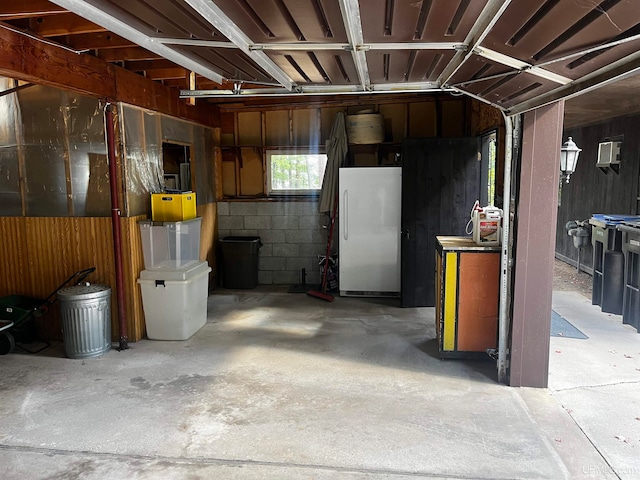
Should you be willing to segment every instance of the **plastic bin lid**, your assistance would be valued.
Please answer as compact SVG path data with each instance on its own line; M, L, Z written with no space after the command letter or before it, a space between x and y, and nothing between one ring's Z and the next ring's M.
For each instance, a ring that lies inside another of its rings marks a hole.
M190 280L192 278L211 271L211 269L206 261L193 263L183 268L143 270L140 274L139 282L147 280L155 281L157 280L180 281Z
M95 284L82 284L64 288L58 291L57 294L59 300L86 300L104 297L110 294L111 290L110 286Z
M604 214L594 213L591 218L594 220L602 222L608 224L615 224L626 221L631 221L640 220L640 216L635 215L623 214Z

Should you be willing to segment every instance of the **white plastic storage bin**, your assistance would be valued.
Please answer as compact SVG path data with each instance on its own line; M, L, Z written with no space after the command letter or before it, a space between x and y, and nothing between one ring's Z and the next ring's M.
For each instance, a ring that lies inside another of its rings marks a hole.
M211 270L206 261L182 269L144 270L138 280L141 288L147 335L150 340L186 340L198 331L206 322L207 314L208 280Z
M150 220L143 220L138 222L140 228L143 250L144 264L146 270L184 268L199 261L200 247L201 217L178 222L154 222Z

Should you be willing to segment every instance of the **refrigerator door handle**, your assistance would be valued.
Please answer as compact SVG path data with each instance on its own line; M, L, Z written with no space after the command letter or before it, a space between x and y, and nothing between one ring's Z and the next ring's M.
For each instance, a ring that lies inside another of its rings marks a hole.
M348 190L344 189L346 190L343 193L343 226L342 230L343 234L343 238L348 241L348 231L347 227L348 221Z

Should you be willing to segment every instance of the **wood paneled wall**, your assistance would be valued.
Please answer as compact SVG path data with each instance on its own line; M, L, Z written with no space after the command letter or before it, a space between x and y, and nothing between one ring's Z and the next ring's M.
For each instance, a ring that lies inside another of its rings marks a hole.
M368 111L382 114L384 119L386 149L384 153L389 161L394 161L394 155L404 138L425 138L429 137L452 138L478 135L492 129L499 128L499 142L504 140L503 130L504 120L499 111L476 100L445 95L420 96L408 95L391 96L345 97L327 97L322 103L311 99L305 103L301 101L293 102L284 100L279 104L247 100L244 104L221 105L221 124L222 164L218 166L224 197L258 198L266 195L266 153L268 149L323 148L331 130L336 113L341 111L348 115ZM378 153L369 146L358 146L353 153L355 165L378 165ZM499 176L504 159L501 152L499 159ZM501 177L498 181L499 191L503 188Z
M216 250L218 230L217 227L217 203L209 203L211 204L199 205L197 208L197 215L202 218L201 231L200 254L200 259L207 261L212 269L210 277L210 289L215 283L215 278L217 270L217 263Z
M146 331L140 286L136 283L140 273L144 268L144 262L140 231L137 221L147 219L146 214L133 217L121 218L121 228L124 274L125 306L129 341L139 341L146 335ZM113 339L119 338L117 334L117 318L114 313L112 317L112 332L116 332ZM115 289L115 266L113 266L114 280L113 285ZM109 235L112 235L110 225L109 226Z
M94 266L96 270L87 280L95 284L109 285L112 289L112 338L115 342L119 337L111 217L0 217L0 234L3 240L0 244L0 252L3 260L0 264L0 297L17 294L44 299L76 271ZM137 222L147 217L142 215L136 217L120 218L121 227L125 284L125 306L129 341L135 342L145 337L146 330L140 288L137 282L144 265L141 238ZM200 259L209 261L214 276L216 271L215 249L217 230L217 216L216 203L198 206L198 215L202 217L201 250ZM57 303L49 313L37 320L38 334L44 339L61 339L61 325Z
M581 150L575 173L571 175L569 183L562 182L560 186L556 234L556 254L563 259L576 263L578 258L578 249L574 247L572 237L568 236L565 225L568 221L589 219L594 213L640 215L640 159L637 152L640 151L640 137L637 133L640 126L640 114L611 119L597 124L568 129L564 131L562 141L566 142L570 135ZM623 137L619 174L609 171L607 175L597 167L598 147L602 141ZM581 251L580 264L586 271L591 272L593 265L593 250L590 244Z
M0 264L0 296L19 294L44 299L76 271L94 266L96 270L87 280L94 283L112 286L112 330L114 340L119 337L118 333L115 288L115 272L111 223L110 217L95 218L67 217L0 217L0 231L4 237L0 249L3 260ZM130 340L137 341L144 336L144 322L137 280L142 264L142 253L136 217L121 219L123 246L125 253L125 274L126 310ZM57 305L49 313L37 321L39 335L48 339L61 339L61 325Z

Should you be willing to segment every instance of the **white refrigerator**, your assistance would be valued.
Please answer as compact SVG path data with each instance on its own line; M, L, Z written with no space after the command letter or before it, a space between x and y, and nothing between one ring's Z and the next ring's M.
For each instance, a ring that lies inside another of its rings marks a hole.
M341 296L400 296L401 216L401 189L402 167L354 167L339 169L339 222L338 226L339 240L339 287Z

